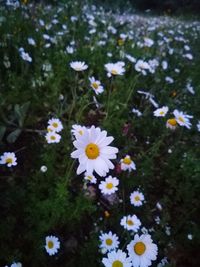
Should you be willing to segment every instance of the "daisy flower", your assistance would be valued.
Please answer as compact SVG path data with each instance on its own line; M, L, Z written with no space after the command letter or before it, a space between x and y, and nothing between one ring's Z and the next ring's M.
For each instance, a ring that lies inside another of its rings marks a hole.
M112 251L108 253L107 258L103 258L102 261L105 267L130 267L132 266L131 259L128 257L127 257L126 253L121 250L116 250L118 251Z
M22 267L22 264L19 262L13 262L10 267Z
M123 62L118 62L116 63L109 63L105 64L105 67L107 72L107 76L110 77L113 75L114 76L119 75L123 75L125 71L124 67L125 63Z
M46 239L46 243L45 248L48 254L51 256L57 253L59 248L60 248L60 242L58 238L54 236L47 236Z
M120 160L121 168L121 169L125 171L128 170L129 172L133 170L136 170L136 166L135 163L134 163L129 155L126 155L125 158L124 158Z
M130 230L137 232L137 231L141 225L141 221L138 219L136 215L127 215L129 216L124 216L121 220L120 225L124 227L125 229Z
M100 81L96 80L94 77L90 77L89 79L90 83L90 85L94 91L97 95L102 93L104 90L103 86L102 86Z
M144 200L144 196L141 192L137 191L133 191L135 192L131 193L130 198L131 205L132 204L137 207L140 206L142 206Z
M184 126L189 129L191 128L191 124L189 120L191 118L193 118L193 116L188 115L182 112L183 111L174 110L174 112L173 113L177 122L180 126Z
M152 261L156 260L158 251L158 249L157 245L153 243L150 235L148 234L143 234L140 236L137 234L136 234L133 241L130 242L127 246L128 253L132 260L132 263L134 267L146 267L150 266Z
M84 126L82 126L75 124L71 126L73 127L72 128L71 132L75 137L76 138L80 137L81 136L82 136L86 129L86 127Z
M105 249L108 251L115 249L117 249L119 245L118 237L115 233L114 235L110 230L108 233L102 233L99 237L101 244L100 243L100 248Z
M53 131L57 132L57 133L62 131L63 127L63 126L60 120L56 118L53 118L49 120L48 123L48 129L49 131Z
M8 167L16 166L17 164L17 159L14 152L4 152L4 153L0 158L0 164L7 164L7 168Z
M177 127L177 122L175 118L172 118L168 119L166 123L166 127L172 129L170 130L175 130Z
M83 71L87 69L88 67L89 66L84 63L86 62L77 61L72 62L70 63L70 67L76 71Z
M48 132L45 136L47 143L50 143L48 144L53 143L59 143L61 138L61 136L55 132Z
M135 65L135 69L137 72L141 72L144 76L145 75L148 73L145 71L150 69L150 68L149 64L146 62L142 60L138 60L136 64Z
M77 138L73 143L77 150L71 153L71 158L78 158L79 162L79 166L77 170L77 175L85 171L90 174L92 174L94 170L99 176L105 176L109 171L109 169L113 169L115 167L110 160L116 158L116 153L118 153L118 149L114 147L108 145L115 139L111 136L107 137L107 131L101 131L100 127L96 127L92 126L91 128L85 129L84 133Z
M165 117L165 116L167 113L169 109L167 106L163 106L162 108L159 108L154 111L154 116L159 117Z
M95 176L94 175L85 173L84 180L91 183L96 184L97 182L97 180Z
M117 191L118 190L117 186L119 185L119 180L115 177L109 176L104 180L106 181L101 181L101 183L99 185L99 189L100 189L102 194L109 195Z

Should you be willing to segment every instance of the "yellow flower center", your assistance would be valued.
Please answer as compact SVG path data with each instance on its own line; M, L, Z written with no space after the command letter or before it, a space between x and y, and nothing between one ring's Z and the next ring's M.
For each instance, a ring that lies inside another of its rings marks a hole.
M95 81L93 84L92 82L92 86L94 89L98 89L98 85Z
M92 181L90 180L92 180L92 176L87 176L88 180Z
M139 196L135 196L135 201L140 201L140 197Z
M83 131L81 130L80 130L77 132L81 135L83 135Z
M160 115L164 115L164 111L160 111Z
M180 116L181 117L178 117L179 120L184 123L185 122L184 118Z
M107 183L106 188L108 189L112 189L113 188L113 184L111 183Z
M55 122L52 124L54 128L57 128L58 127L58 123Z
M86 154L89 159L96 159L99 155L99 148L96 144L92 143L91 143L87 145L85 151Z
M132 161L129 157L125 157L123 160L123 163L129 165L130 165Z
M55 244L51 241L48 241L48 244L47 245L49 249L52 249L54 245Z
M167 122L169 124L172 126L176 126L177 124L177 122L175 118L171 118L173 119L168 119Z
M51 140L55 140L57 138L55 136L51 136L50 138Z
M117 260L112 263L112 267L123 267L124 266L122 262L118 260Z
M146 247L144 243L142 242L137 242L134 246L134 250L137 255L141 255L144 254L144 253L146 249Z
M111 69L111 73L114 75L117 75L119 73L117 71L113 69L112 71Z
M106 245L111 246L113 242L112 239L106 239Z
M118 45L121 46L124 44L124 40L122 39L118 39Z
M127 224L130 226L134 225L134 222L131 220L127 220Z
M7 164L11 164L13 162L12 158L7 158L6 161Z

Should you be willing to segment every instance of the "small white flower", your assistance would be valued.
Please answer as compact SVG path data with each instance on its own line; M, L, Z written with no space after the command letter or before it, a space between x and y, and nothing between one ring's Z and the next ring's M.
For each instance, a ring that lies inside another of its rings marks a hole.
M50 143L48 144L53 143L59 143L61 138L61 136L55 132L54 131L52 132L48 132L45 136L47 143Z
M169 109L167 106L163 106L162 108L159 108L154 111L154 116L159 117L165 117Z
M177 122L180 126L184 126L189 129L191 128L191 124L189 120L191 118L193 118L193 116L189 115L186 114L181 111L176 110L175 109L173 113Z
M45 248L48 254L51 256L57 253L60 247L60 242L58 238L54 236L47 236L46 239L46 243Z
M19 262L15 263L17 262L13 262L11 265L11 267L22 267L22 264Z
M110 230L108 233L102 233L99 237L101 244L100 243L100 248L104 248L108 251L110 251L118 248L119 244L119 239L117 235L112 233Z
M118 62L116 63L109 63L105 64L105 67L107 72L107 76L110 77L113 75L114 76L119 75L123 75L125 71L124 64L125 66L124 62Z
M7 168L8 167L16 166L17 164L17 159L14 152L4 152L4 153L0 158L0 164L7 164Z
M132 265L131 261L129 257L127 257L126 253L121 250L116 250L118 251L112 251L108 253L107 258L103 258L102 261L105 267L131 267Z
M41 165L40 171L44 173L47 171L47 168L44 164L42 167Z
M127 155L122 159L120 160L121 168L121 169L125 171L128 170L129 172L133 170L136 170L136 166L135 163L134 163L129 155Z
M131 231L137 232L140 226L141 226L141 222L136 215L127 215L129 216L125 216L121 219L120 224L122 226L126 229L129 230L133 230Z
M95 79L94 77L89 77L90 85L94 91L97 95L102 93L104 90L103 86L102 86L100 81Z
M84 132L88 129L84 126L80 126L82 125L73 124L75 125L72 125L72 129L71 132L75 137L76 139L84 134Z
M62 131L63 127L63 126L60 120L56 118L53 118L49 120L48 123L48 129L49 131L53 131L57 132L57 133Z
M102 194L109 195L117 191L118 190L117 186L119 185L119 180L115 177L109 176L104 180L106 181L101 181L101 183L99 185L99 189L100 189Z
M187 237L189 240L192 240L193 238L192 234L188 234Z
M147 37L144 37L144 46L147 47L151 47L154 43L155 42L151 39Z
M36 44L35 40L32 38L28 38L28 44L31 44L29 45L35 46Z
M97 182L97 180L95 176L94 175L85 173L84 176L84 180L93 184L96 184Z
M141 72L143 75L147 75L147 70L150 70L150 67L148 63L142 60L138 60L135 65L135 69L137 72Z
M89 66L84 63L86 62L75 61L70 63L70 67L76 71L83 71L87 69L88 67Z
M132 204L137 207L140 206L144 205L143 204L144 199L144 195L140 192L138 191L133 191L135 192L131 193L130 198L131 205Z

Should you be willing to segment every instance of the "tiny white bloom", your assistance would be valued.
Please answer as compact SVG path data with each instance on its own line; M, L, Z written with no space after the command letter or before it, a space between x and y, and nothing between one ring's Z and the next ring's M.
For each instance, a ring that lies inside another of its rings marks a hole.
M57 253L60 247L60 242L58 238L54 236L47 236L46 239L46 243L45 248L48 254L51 256Z
M71 62L70 65L71 68L77 71L83 71L87 69L88 67L89 66L84 63L86 62L75 61L73 62Z
M61 136L55 132L53 130L52 132L48 132L45 136L47 143L50 143L48 144L53 143L59 143L61 138Z
M87 128L84 126L79 125L75 124L71 126L73 127L72 128L71 133L75 136L76 140L78 137L83 135Z
M115 251L112 251L107 254L107 258L103 258L102 261L105 267L131 267L132 265L131 261L129 257L127 257L126 253L121 250L116 250L118 251L113 250Z
M135 192L131 193L130 198L131 205L132 204L137 207L140 206L142 206L144 201L144 196L141 192L137 191L133 191Z
M120 160L121 168L121 169L125 171L128 170L129 172L133 170L136 170L136 166L135 163L134 163L129 155L127 155L122 159Z
M8 167L16 166L17 164L17 160L16 156L14 152L4 152L4 153L0 158L0 164L7 164L7 168Z
M191 128L191 124L189 119L192 118L194 117L190 115L188 115L186 114L181 111L176 110L175 109L173 113L177 122L180 126L184 126L189 129Z
M121 219L120 224L122 226L126 229L129 230L133 230L131 231L137 232L140 226L141 226L141 222L136 215L129 215L125 216Z
M103 86L102 86L100 81L95 79L94 77L89 77L90 85L94 91L97 95L102 93L104 90Z
M117 186L119 185L119 180L115 177L109 176L104 180L106 181L101 181L101 183L99 185L99 189L100 189L102 194L109 195L117 191L118 190Z
M53 118L49 120L48 123L48 129L49 131L53 131L57 132L57 133L62 131L63 127L63 126L60 120L56 118Z
M42 167L41 165L40 171L44 173L47 171L47 168L44 164Z
M162 106L164 107L159 108L154 111L154 116L159 117L165 117L169 109L167 106Z
M124 62L118 62L116 63L109 63L105 64L105 67L107 72L107 76L110 77L113 75L114 76L119 75L123 75L125 71L124 64L125 66Z
M94 175L85 173L84 176L84 180L93 184L96 184L97 182L97 180L95 176Z
M100 248L102 248L102 249L104 248L108 250L106 251L110 251L118 248L119 244L119 239L117 235L112 233L110 230L108 233L102 233L99 237L101 244L100 243Z

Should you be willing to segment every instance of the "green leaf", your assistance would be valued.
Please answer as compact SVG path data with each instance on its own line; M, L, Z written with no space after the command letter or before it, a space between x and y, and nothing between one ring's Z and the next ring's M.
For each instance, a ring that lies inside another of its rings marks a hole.
M6 127L4 126L0 126L0 142L2 140L6 131Z
M8 135L7 137L7 141L10 143L14 143L17 139L21 133L23 131L21 129L17 129L15 130Z

